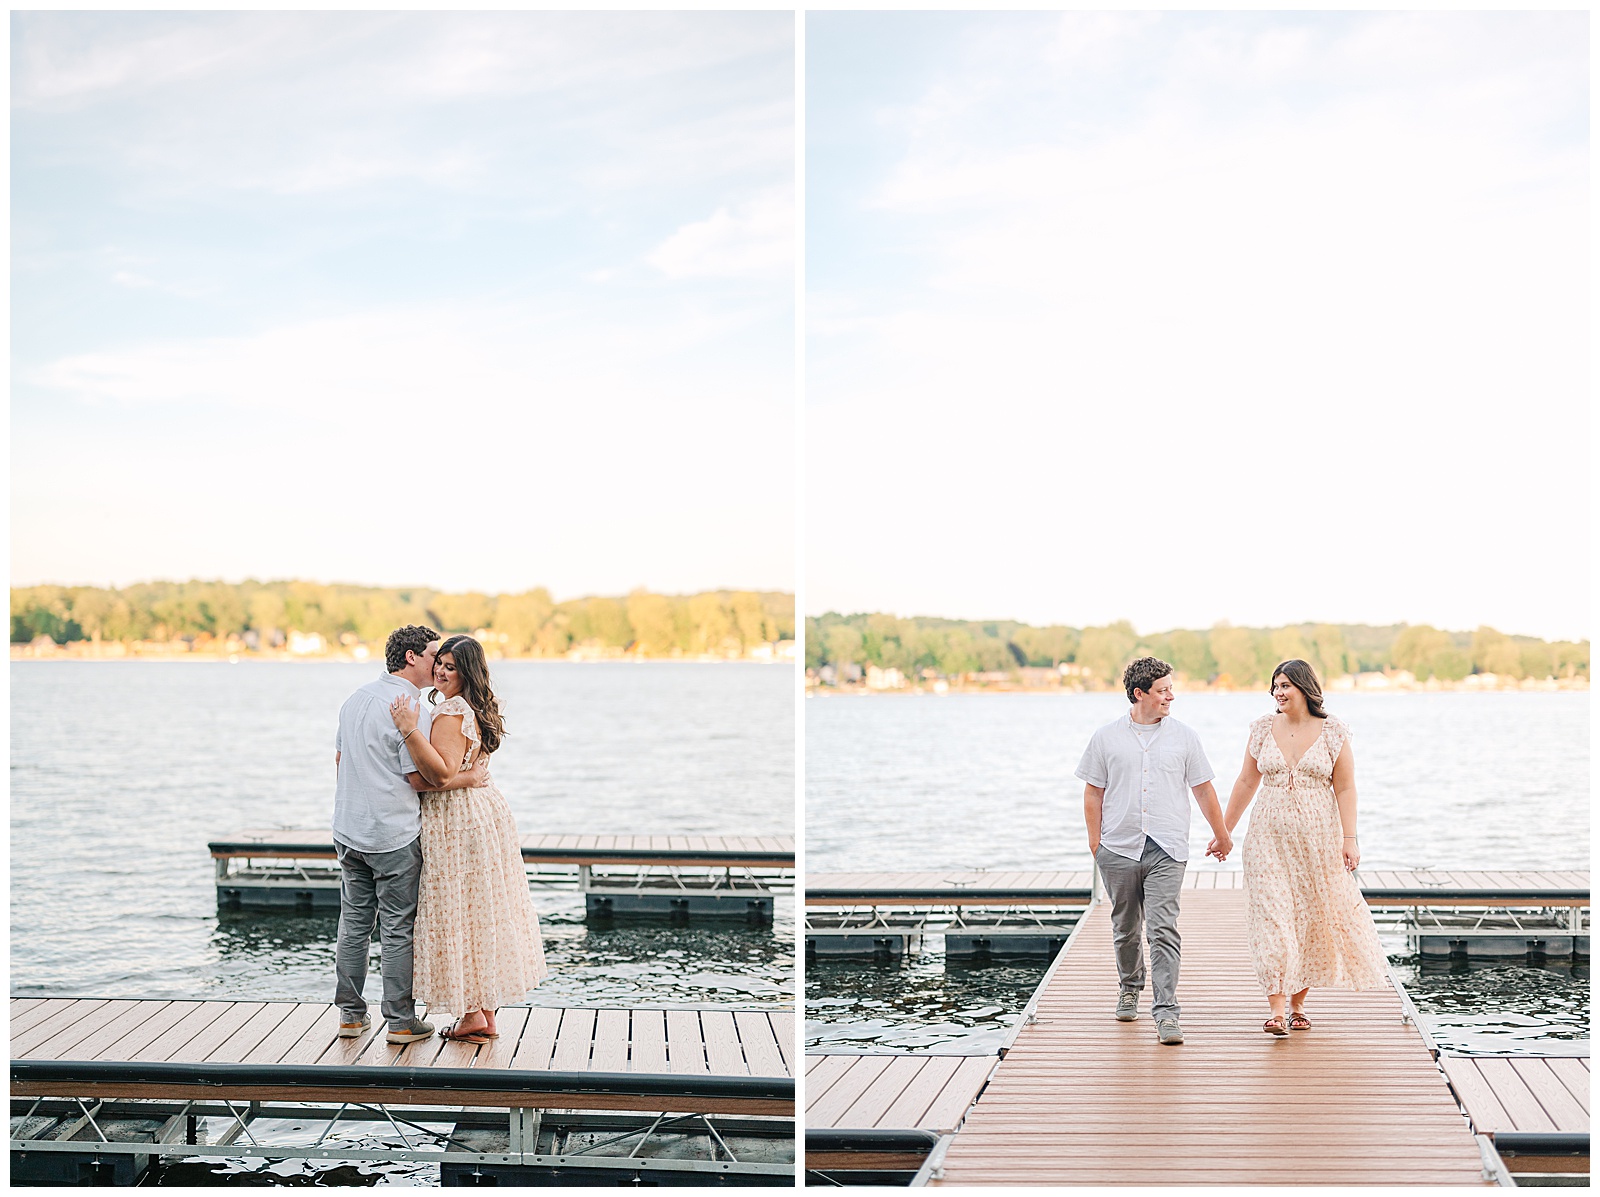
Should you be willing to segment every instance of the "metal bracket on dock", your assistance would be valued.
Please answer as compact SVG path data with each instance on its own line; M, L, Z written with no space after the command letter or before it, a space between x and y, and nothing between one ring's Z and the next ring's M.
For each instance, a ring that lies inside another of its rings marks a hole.
M1478 1146L1483 1167L1482 1174L1484 1180L1489 1181L1500 1187L1517 1187L1506 1166L1489 1136L1475 1133L1474 1138Z
M924 1187L931 1181L942 1179L944 1175L943 1162L954 1135L940 1135L937 1142L930 1151L910 1183L910 1187Z

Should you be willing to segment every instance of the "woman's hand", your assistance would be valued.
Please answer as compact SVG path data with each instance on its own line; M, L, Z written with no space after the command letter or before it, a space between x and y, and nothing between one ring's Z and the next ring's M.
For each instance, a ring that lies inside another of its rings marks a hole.
M413 708L409 699L405 695L400 695L391 703L389 709L394 724L404 737L417 728L419 720L418 710Z
M1355 837L1348 837L1343 840L1343 857L1345 868L1349 871L1354 871L1358 867L1360 860L1359 842Z

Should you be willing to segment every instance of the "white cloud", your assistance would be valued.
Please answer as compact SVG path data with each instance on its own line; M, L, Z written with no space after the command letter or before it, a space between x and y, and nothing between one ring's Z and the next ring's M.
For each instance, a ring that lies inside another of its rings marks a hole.
M1582 144L1560 135L1583 63L1524 32L1517 53L1499 52L1480 26L1452 39L1440 16L1356 19L1328 30L1246 15L1197 23L1175 45L1156 37L1162 24L1063 17L1077 43L1041 46L996 32L890 119L905 147L866 193L864 218L885 233L870 259L838 268L847 285L809 300L808 605L1092 623L1129 616L1141 629L1312 618L1425 621L1574 636L1587 625L1584 587L1529 589L1519 568L1495 569L1487 559L1564 560L1570 535L1547 512L1587 510L1584 471L1549 468L1552 445L1585 425L1587 160ZM1159 577L1123 587L1116 566L1152 525L1182 530L1163 540ZM948 569L950 544L981 546L982 568Z
M669 277L739 277L780 278L792 273L794 262L794 209L788 193L773 193L745 204L719 207L708 218L683 225L649 254L646 260Z

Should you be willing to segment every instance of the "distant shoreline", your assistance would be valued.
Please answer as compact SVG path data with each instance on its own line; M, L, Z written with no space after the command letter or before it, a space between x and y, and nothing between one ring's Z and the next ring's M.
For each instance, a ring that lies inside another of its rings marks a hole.
M890 689L873 689L865 686L827 687L808 685L805 690L806 698L861 697L947 697L961 695L1046 697L1092 694L1121 694L1109 688L1101 690L1012 686L962 686L939 690L925 686ZM1466 686L1453 683L1331 689L1325 692L1331 700L1354 695L1384 696L1453 693L1468 694L1547 693L1587 694L1590 688L1586 678L1571 679L1546 679L1535 682L1510 680L1503 684ZM1179 695L1265 694L1265 688L1216 687L1192 684L1178 690Z
M97 656L69 654L34 655L12 651L11 662L23 661L56 664L107 664L150 663L206 665L230 665L280 663L305 665L357 664L379 666L383 663L379 657L280 655L241 654L232 656L211 654L137 654ZM797 663L791 659L745 657L687 656L679 657L488 657L491 664L513 663L607 665L654 664L695 664L787 666L795 667Z

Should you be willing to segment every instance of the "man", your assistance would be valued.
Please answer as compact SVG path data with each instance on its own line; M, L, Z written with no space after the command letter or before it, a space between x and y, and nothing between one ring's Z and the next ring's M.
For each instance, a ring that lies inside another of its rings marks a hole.
M382 1014L388 1026L387 1041L399 1045L429 1038L435 1028L416 1017L412 991L413 934L422 859L419 794L405 775L416 772L430 790L453 789L486 781L486 765L459 774L447 765L428 741L429 715L423 703L418 728L402 737L389 710L397 698L411 704L430 683L440 634L425 626L409 625L393 631L386 644L387 674L357 690L341 707L336 742L336 792L332 828L336 852L341 868L341 908L336 955L336 1003L341 1013L339 1037L360 1037L370 1025L364 991L374 922L380 933L383 989Z
M1084 806L1090 847L1112 903L1113 937L1121 990L1114 1015L1120 1021L1135 1021L1146 974L1140 938L1142 925L1149 944L1153 997L1152 1010L1159 1044L1175 1045L1184 1042L1176 996L1181 943L1177 927L1180 894L1188 853L1190 813L1185 788L1189 789L1216 835L1215 848L1219 861L1232 849L1212 780L1214 775L1195 732L1168 715L1173 701L1172 665L1150 656L1130 663L1122 677L1131 712L1095 731L1075 772L1085 783Z

